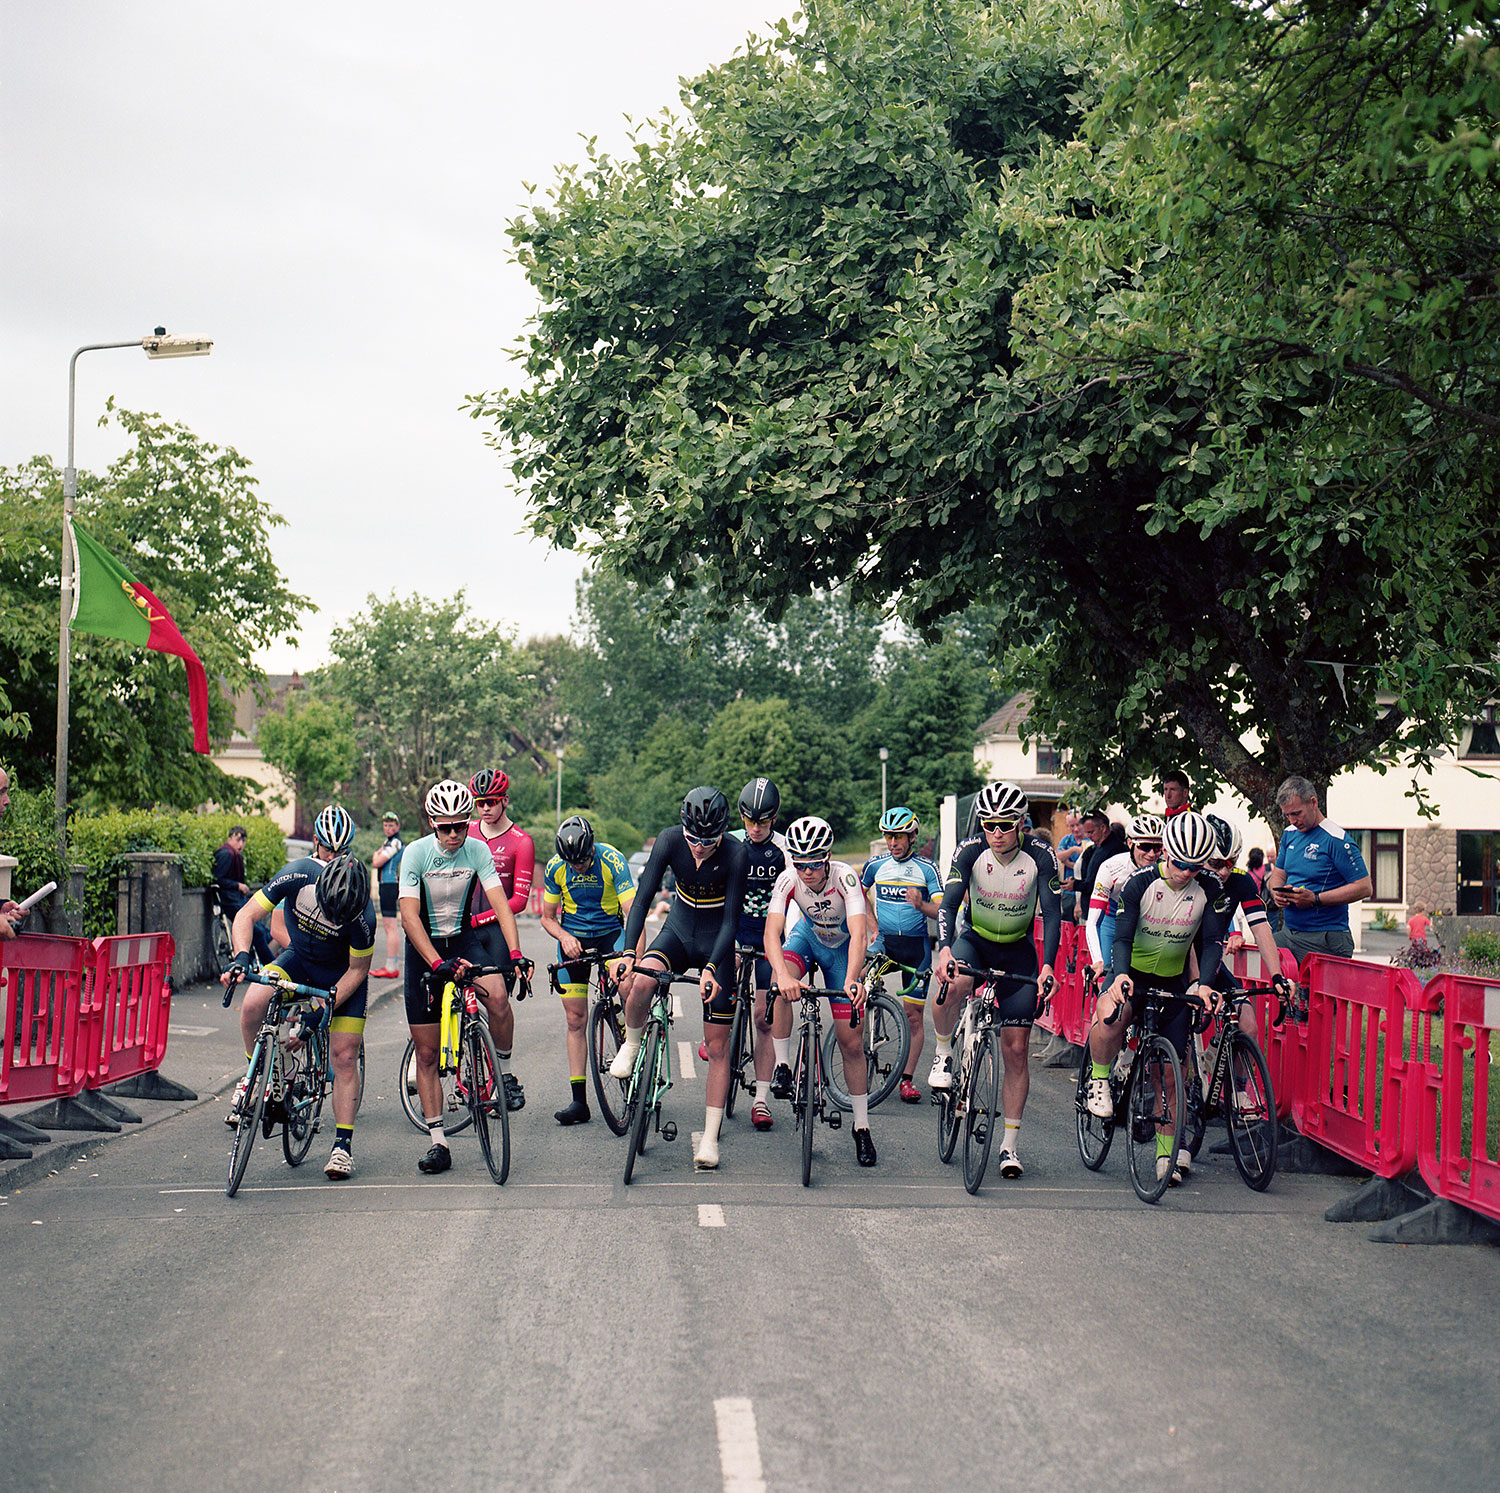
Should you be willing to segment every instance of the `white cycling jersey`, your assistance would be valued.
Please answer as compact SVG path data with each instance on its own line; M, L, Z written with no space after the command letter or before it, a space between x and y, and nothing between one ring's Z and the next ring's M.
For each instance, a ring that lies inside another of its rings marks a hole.
M1101 944L1099 926L1103 917L1114 913L1118 908L1120 892L1126 882L1138 869L1131 852L1127 850L1106 860L1100 868L1093 885L1088 908L1085 931L1087 945L1093 962L1102 963L1108 957Z
M846 863L832 860L822 891L811 891L794 868L790 867L777 879L771 895L770 910L786 917L790 906L795 905L810 924L819 941L827 947L839 947L850 938L849 918L866 915L866 906L859 877Z

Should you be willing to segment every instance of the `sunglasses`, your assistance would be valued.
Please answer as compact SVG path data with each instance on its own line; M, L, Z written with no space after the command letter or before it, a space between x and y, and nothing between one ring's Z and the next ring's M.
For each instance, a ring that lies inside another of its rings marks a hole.
M1209 869L1215 871L1227 871L1233 869L1234 862L1229 859L1211 859L1206 863Z
M469 827L468 821L459 823L433 824L434 833L438 835L444 835L467 834Z
M1203 863L1193 863L1181 861L1175 858L1171 858L1168 863L1174 868L1181 871L1197 871L1203 869Z
M793 859L792 863L795 869L800 872L817 870L829 866L830 860L827 856L814 860L801 860Z
M756 818L742 813L740 817L747 826L764 827L772 825L776 816L771 814Z
M979 821L983 829L992 832L1003 832L1016 829L1020 826L1021 820L1014 818L983 818Z
M1160 855L1164 849L1160 841L1137 841L1134 848L1149 854Z
M684 839L688 844L699 848L717 846L722 839L722 834L705 838L696 836L684 830Z
M494 797L478 798L474 800L477 807L488 807L503 804L507 802L507 796L498 796Z

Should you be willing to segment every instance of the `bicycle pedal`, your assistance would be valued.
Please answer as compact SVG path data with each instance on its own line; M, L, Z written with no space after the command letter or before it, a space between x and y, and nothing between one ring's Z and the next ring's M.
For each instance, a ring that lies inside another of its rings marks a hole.
M677 1138L678 1130L675 1122L668 1121L661 1125L660 1132L661 1138L667 1142L673 1141Z
M829 1128L833 1130L839 1130L842 1126L842 1113L835 1111L825 1117Z

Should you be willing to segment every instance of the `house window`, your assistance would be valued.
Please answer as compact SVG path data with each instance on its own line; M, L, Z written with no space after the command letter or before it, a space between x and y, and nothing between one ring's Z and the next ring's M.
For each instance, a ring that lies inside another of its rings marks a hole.
M1049 776L1056 777L1062 775L1062 753L1055 745L1045 739L1037 738L1037 772L1039 776Z
M1373 887L1371 901L1400 903L1403 899L1403 832L1399 830L1357 830L1351 831L1372 879Z
M1467 725L1461 738L1458 756L1462 759L1500 759L1500 728L1497 724L1497 707L1492 705L1481 711L1479 717Z
M1494 915L1500 911L1500 831L1469 831L1458 834L1458 869L1457 912L1461 915Z

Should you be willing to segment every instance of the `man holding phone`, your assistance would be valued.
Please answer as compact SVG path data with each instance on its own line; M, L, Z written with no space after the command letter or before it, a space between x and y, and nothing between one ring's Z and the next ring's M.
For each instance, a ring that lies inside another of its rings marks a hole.
M1321 952L1349 958L1355 949L1349 925L1348 905L1372 895L1372 881L1355 842L1342 827L1322 814L1314 785L1304 777L1293 776L1286 779L1277 791L1277 803L1290 825L1280 841L1275 864L1264 885L1283 912L1284 926L1276 935L1278 944L1289 949L1299 962L1309 953Z

